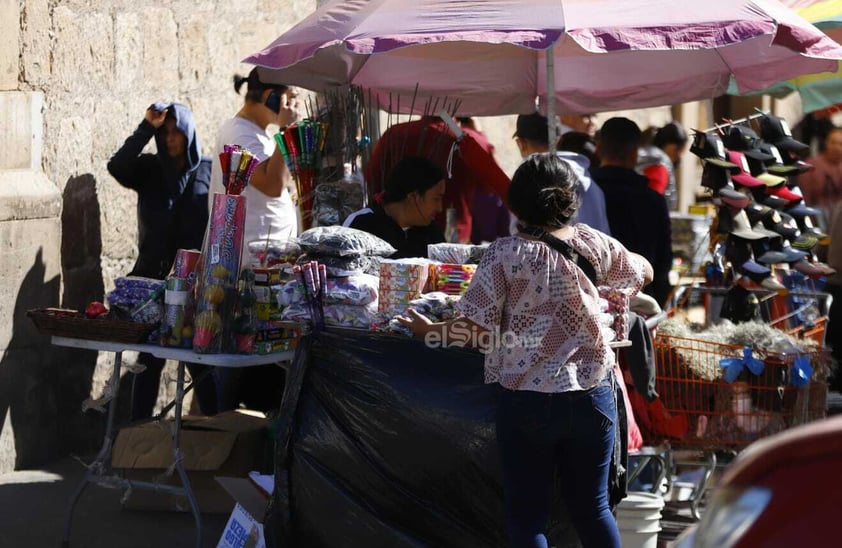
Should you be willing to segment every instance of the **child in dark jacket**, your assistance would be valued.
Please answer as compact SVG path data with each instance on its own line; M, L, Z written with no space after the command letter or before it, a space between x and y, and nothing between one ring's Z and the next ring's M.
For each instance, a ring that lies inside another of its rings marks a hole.
M108 171L121 185L138 193L138 259L129 275L164 279L169 272L178 249L201 249L208 218L208 193L211 171L211 159L202 155L193 117L189 108L179 103L156 103L148 108L140 125L108 162ZM139 357L139 362L146 366L146 370L134 377L132 420L150 417L159 391L160 376L165 361L143 352ZM208 374L195 388L201 410L207 414L216 414L216 398L212 377ZM143 149L154 136L157 149L157 153L143 153ZM193 378L201 373L203 366L196 364L187 364Z

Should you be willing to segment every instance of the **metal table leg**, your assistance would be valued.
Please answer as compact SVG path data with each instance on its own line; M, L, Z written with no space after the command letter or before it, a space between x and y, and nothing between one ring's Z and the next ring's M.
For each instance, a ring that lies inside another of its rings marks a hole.
M69 547L70 532L73 514L76 505L84 490L94 477L111 471L111 452L114 436L114 421L117 405L122 356L122 352L116 352L114 365L110 382L110 386L113 391L113 396L109 403L105 435L101 449L95 459L88 467L84 477L71 499L65 522L62 540L62 547Z
M180 437L182 422L182 405L184 393L185 363L180 361L178 365L175 405L175 411L173 435L173 455L175 467L179 475L195 521L197 534L197 548L201 548L202 540L202 522L198 504L190 484L189 479L183 466L182 459L182 453L180 447Z

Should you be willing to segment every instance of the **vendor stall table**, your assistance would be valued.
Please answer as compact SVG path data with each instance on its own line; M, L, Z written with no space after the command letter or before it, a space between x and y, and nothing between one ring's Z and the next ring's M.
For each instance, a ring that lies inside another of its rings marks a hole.
M115 387L119 384L122 356L124 351L146 352L160 358L178 360L175 398L173 402L175 411L172 434L174 464L182 483L182 487L124 479L114 474L111 465L111 451L115 436L114 419L117 403L116 391L109 403L106 427L103 444L96 458L89 466L86 474L71 499L63 532L62 546L68 547L73 514L77 501L89 483L110 487L150 490L185 496L189 502L196 526L197 547L201 547L202 527L199 507L183 466L180 442L182 405L185 392L185 363L197 363L211 366L240 368L275 363L292 359L294 352L290 351L261 355L199 354L191 350L147 344L136 344L79 339L53 336L52 345L115 353L115 357L110 384Z

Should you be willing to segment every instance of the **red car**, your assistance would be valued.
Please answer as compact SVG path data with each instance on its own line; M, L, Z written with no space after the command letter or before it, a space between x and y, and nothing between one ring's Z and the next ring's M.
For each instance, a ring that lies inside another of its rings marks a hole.
M730 466L711 495L700 522L685 531L674 543L675 548L710 548L803 547L840 546L840 527L842 523L842 415L794 428L758 441L746 448Z

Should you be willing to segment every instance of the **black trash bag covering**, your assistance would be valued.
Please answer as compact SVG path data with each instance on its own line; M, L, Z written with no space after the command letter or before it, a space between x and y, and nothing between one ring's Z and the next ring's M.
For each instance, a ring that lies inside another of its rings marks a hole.
M497 385L483 384L483 358L478 352L427 348L422 342L385 335L326 332L311 335L305 345L311 351L308 364L294 362L281 414L281 422L292 426L288 444L280 427L276 459L276 493L265 519L268 546L325 547L417 546L460 547L505 546L501 474L495 439L494 414ZM559 510L550 526L551 543L558 547L579 545L558 497ZM303 379L292 422L283 417L290 412L289 396L295 397L295 377Z

